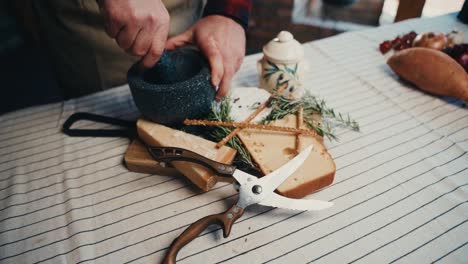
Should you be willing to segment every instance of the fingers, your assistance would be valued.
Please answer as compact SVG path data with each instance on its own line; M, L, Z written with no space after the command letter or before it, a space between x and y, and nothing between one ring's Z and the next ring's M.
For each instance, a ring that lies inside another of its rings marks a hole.
M212 85L216 87L220 87L219 86L224 74L223 58L215 42L212 38L207 40L200 43L200 48L208 60L211 68L211 77Z
M155 17L150 16L145 19L142 27L136 30L132 24L127 24L118 34L116 39L119 46L130 54L137 56L142 57L144 62L143 66L148 67L152 67L157 61L162 53L169 29L169 20L166 22L157 21Z
M142 28L139 28L134 26L130 24L128 24L116 35L116 40L118 44L122 49L127 50L132 46L139 32Z
M216 100L218 101L227 95L230 89L231 83L234 76L241 64L243 59L243 55L237 56L234 54L230 54L227 52L222 52L214 39L209 39L198 44L200 48L207 58L209 62L211 69L212 82L213 86L217 87Z
M147 67L151 67L157 62L163 51L169 30L170 18L168 13L164 5L161 1L138 1L122 0L118 1L114 0L98 0L100 11L103 15L106 23L106 30L109 35L116 39L117 44L129 54L142 57L143 66Z
M162 55L164 48L164 43L159 42L157 38L153 39L152 45L151 47L141 61L142 66L146 68L150 68L154 66Z
M106 23L105 28L106 32L110 37L115 39L116 38L118 33L123 29L124 25L125 24L121 23L117 22L119 21L106 19Z
M131 51L138 56L142 56L141 65L146 68L150 68L154 66L157 62L161 56L164 50L169 31L169 18L168 16L165 18L159 18L159 21L153 17L146 26L148 30L144 37L142 35L142 42L135 45L135 49Z
M146 68L150 68L154 66L161 56L164 50L165 45L165 41L167 37L167 31L154 35L152 41L150 49L147 52L144 56L141 61L142 66Z
M245 31L240 25L233 20L222 16L213 15L205 17L193 25L191 29L176 37L169 40L166 46L169 50L185 44L192 42L196 43L209 62L211 69L211 81L213 86L217 87L217 92L216 97L218 101L227 94L230 88L233 77L239 68L245 53Z
M146 27L147 28L142 28L137 35L135 40L133 44L130 48L125 51L128 53L133 54L140 57L145 56L148 52L152 45L153 38L154 32L150 30L150 29Z
M192 43L193 43L193 30L191 29L188 30L178 35L171 38L166 42L166 47L164 47L168 50L172 50L179 47Z
M220 83L219 88L216 94L216 100L219 101L228 94L235 71L234 71L233 67L229 66L224 69L224 74Z
M164 50L168 35L169 31L170 21L169 15L163 6L163 9L166 11L158 16L153 16L151 17L148 25L152 27L149 28L154 28L154 33L150 34L151 38L151 44L148 46L150 47L142 58L141 63L142 67L150 68L154 66L161 56Z
M115 13L114 9L109 7L104 1L100 0L96 1L98 2L100 12L104 18L105 24L105 30L108 35L112 38L116 38L117 34L122 30L125 25L124 21L122 19L118 19L118 17Z

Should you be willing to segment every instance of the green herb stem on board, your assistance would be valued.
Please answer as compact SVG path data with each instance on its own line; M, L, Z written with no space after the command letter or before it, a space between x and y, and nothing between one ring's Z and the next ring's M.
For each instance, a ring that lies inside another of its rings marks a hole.
M230 139L226 144L231 147L237 151L235 161L240 168L252 170L258 170L249 153L242 143L239 138L235 136ZM213 105L210 113L205 120L213 121L234 122L230 115L232 109L230 96L228 96L222 101L218 105L214 104ZM232 128L218 126L216 127L206 127L207 131L207 137L215 141L220 141L228 135L232 130Z
M359 124L348 115L344 116L340 113L336 112L327 106L324 100L319 99L307 92L300 100L293 101L281 96L273 98L269 106L271 110L270 114L264 118L261 122L265 124L275 120L281 119L286 116L291 114L296 115L300 108L303 107L303 114L304 122L309 128L313 129L321 136L325 136L331 140L337 140L337 138L333 133L332 126L339 126L346 127L359 132ZM239 138L235 136L228 141L227 145L235 149L237 153L234 163L240 168L244 170L248 170L259 171L250 154ZM205 119L209 121L217 121L232 122L234 121L230 115L232 107L231 103L232 101L229 95L224 100L217 104L213 104L211 111ZM214 141L220 141L228 135L234 129L221 126L216 126L212 127L203 127L202 136ZM252 110L259 106L252 105Z
M337 137L333 134L332 125L336 125L349 128L356 131L359 131L359 124L348 115L344 116L326 105L325 101L318 98L307 92L300 100L293 101L282 96L274 97L270 104L271 110L270 114L263 119L262 123L266 124L270 122L284 117L291 114L297 114L299 108L303 108L304 123L310 128L315 130L320 136L325 136L331 140L337 140ZM320 120L319 116L322 116L323 121Z

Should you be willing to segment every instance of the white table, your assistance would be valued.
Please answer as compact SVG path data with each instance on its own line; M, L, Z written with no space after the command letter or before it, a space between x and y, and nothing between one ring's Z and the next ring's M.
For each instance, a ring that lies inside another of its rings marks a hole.
M468 26L456 22L454 15L434 18L415 20L365 31L348 33L304 45L307 60L311 63L312 72L305 83L314 93L325 98L329 105L356 118L362 126L362 133L339 130L340 143L327 143L338 167L333 185L312 195L316 199L333 201L336 205L329 210L317 212L300 212L261 207L251 207L234 227L230 238L223 239L220 231L211 228L179 253L179 263L262 263L304 263L308 262L335 263L355 261L365 263L396 262L415 263L438 262L459 263L468 261L468 111L463 103L452 98L438 98L427 95L400 82L385 64L386 58L376 49L381 41L409 31L448 31L456 27L468 36ZM235 199L236 193L230 185L219 184L208 193L200 194L186 180L128 172L122 164L122 157L129 140L112 138L70 138L60 133L60 126L68 116L78 110L132 119L138 116L127 86L83 98L21 110L0 117L0 263L34 263L38 262L61 263L154 263L160 261L171 241L195 220L206 215L225 210ZM246 57L234 85L257 86L256 61L260 55Z

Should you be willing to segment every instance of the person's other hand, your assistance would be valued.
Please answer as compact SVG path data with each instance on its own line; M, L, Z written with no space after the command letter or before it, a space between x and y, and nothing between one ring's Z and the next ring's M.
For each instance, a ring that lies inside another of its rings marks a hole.
M242 26L230 18L218 15L211 15L201 19L194 25L186 31L179 35L173 37L168 40L165 48L170 50L190 43L197 45L207 58L210 64L213 85L218 88L216 99L219 100L228 93L233 76L238 70L243 60L245 53L245 47L246 41L245 36L245 32Z
M159 59L164 49L166 42L169 30L170 17L163 3L159 0L98 0L101 11L105 18L106 22L106 31L111 37L116 39L118 45L128 53L137 56L142 57L142 65L148 68L154 66Z

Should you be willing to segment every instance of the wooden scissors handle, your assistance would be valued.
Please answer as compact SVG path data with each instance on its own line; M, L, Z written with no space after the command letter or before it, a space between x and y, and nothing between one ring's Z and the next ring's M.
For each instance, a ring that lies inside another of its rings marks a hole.
M161 162L184 161L196 163L204 166L212 171L219 176L224 177L232 178L232 174L235 172L236 168L235 166L218 162L207 158L201 155L189 150L181 148L173 147L160 147L147 145L147 149L151 155L156 161Z
M230 209L223 213L210 215L202 218L192 224L178 237L173 241L163 261L164 264L175 264L176 262L177 252L194 239L206 229L209 225L215 224L221 226L223 230L223 234L224 238L228 237L230 233L233 223L244 214L244 209L235 204Z

